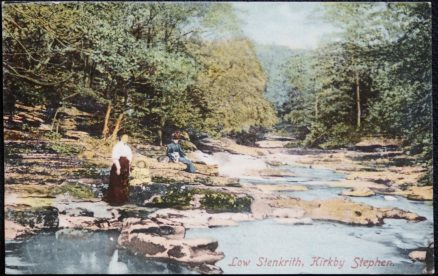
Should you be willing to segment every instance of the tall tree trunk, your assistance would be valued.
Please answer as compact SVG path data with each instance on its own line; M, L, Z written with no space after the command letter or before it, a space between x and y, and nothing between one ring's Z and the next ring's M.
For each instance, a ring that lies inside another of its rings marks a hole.
M84 60L83 78L83 87L87 87L89 73L88 75L88 71L87 73L88 66L88 56L86 56Z
M356 74L356 96L357 114L357 129L360 129L361 127L361 109L360 92L360 84L359 75L357 71Z
M318 108L319 100L319 95L316 95L315 106L315 118L318 119L319 112Z
M149 23L147 28L146 45L148 49L151 48L152 38L152 31L153 33L152 25L152 21L154 17L154 15L151 8L151 10L149 10Z
M57 108L54 116L52 122L51 127L51 131L53 131L54 126L57 120L57 115L61 108L63 108L63 106L61 106ZM58 132L58 130L55 131Z
M121 124L123 117L123 113L121 113L118 117L116 121L115 127L112 134L111 140L116 140L118 132L119 132Z
M160 118L160 127L157 132L159 139L159 145L162 146L163 146L163 131L165 124L165 117L161 117L163 118Z
M163 144L162 135L163 137L163 132L161 128L157 130L157 134L159 139L159 145L162 146Z
M126 87L124 90L124 105L127 106L128 101L128 97L129 93L128 95L128 90Z
M9 113L9 122L12 123L16 107L16 99L15 95L11 94L8 93L7 99L9 99L10 100L9 107L10 108Z
M92 84L94 79L96 66L97 64L96 62L92 61L89 67L88 81L87 86L88 88L92 88Z
M106 139L108 137L109 129L108 127L110 115L112 107L111 102L109 102L108 105L105 117L104 125L103 129L102 134L103 139Z

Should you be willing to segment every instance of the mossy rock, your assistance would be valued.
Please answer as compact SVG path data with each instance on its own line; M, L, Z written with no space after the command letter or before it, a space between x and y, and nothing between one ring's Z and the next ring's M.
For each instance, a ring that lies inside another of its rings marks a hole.
M43 229L54 229L58 228L59 222L58 213L58 209L54 207L50 206L38 207L33 207L25 205L21 205L19 206L15 206L12 208L5 207L5 219L13 221L24 226L28 226L32 228Z
M190 202L193 198L194 193L192 189L190 189L185 186L181 185L176 186L169 186L169 190L168 188L163 195L156 196L152 201L151 207L152 206L166 208L185 209L190 209Z
M150 206L154 204L144 204L145 201L149 201L152 197L156 197L158 196L165 195L167 190L168 190L170 185L166 184L156 183L151 183L151 184L132 186L130 186L129 191L129 203L141 206Z
M173 178L171 178L160 176L152 176L151 179L153 183L158 183L175 184L180 183L182 182ZM184 184L189 184L187 183L181 183Z
M119 209L119 215L120 215L118 219L121 221L126 218L133 218L131 217L140 218L148 218L148 217L152 212L153 214L154 209L149 210L138 208L125 208L123 209Z
M92 190L89 186L83 184L75 183L67 183L56 187L52 190L50 194L53 195L66 194L66 193L73 197L80 199L89 199L94 198L94 194Z
M39 185L11 185L8 189L12 191L27 195L27 197L32 198L34 195L35 199L33 200L44 200L40 197L49 198L53 198L59 195L68 193L71 196L80 199L87 199L94 198L94 194L92 188L88 185L77 183L65 183L59 186Z
M302 147L302 142L300 141L292 141L287 143L282 147L287 148L298 148Z
M191 203L195 195L201 195L201 208L205 208L209 212L251 212L251 205L253 198L249 196L238 196L228 193L190 187L183 185L168 185L166 189L156 194L150 203L145 206L165 208L186 209L192 208Z
M200 202L201 203L201 207L205 208L209 212L251 212L251 205L253 198L249 196L238 197L235 195L227 193L206 190L203 197Z

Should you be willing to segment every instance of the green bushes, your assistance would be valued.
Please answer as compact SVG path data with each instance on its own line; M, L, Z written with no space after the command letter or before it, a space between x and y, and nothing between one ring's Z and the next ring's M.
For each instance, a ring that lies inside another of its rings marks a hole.
M240 197L236 197L235 195L231 194L213 191L205 191L203 197L200 202L202 207L211 212L250 212L250 207L252 200L252 198L248 196Z

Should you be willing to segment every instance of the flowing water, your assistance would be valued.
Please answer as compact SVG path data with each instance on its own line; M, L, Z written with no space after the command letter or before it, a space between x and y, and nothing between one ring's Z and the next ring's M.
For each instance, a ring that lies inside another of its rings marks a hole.
M226 273L386 273L420 274L425 264L412 262L408 257L409 252L420 247L426 247L433 237L433 208L431 203L411 201L401 197L393 197L391 201L380 195L358 199L351 196L351 200L368 204L378 207L395 207L416 213L427 218L424 222L416 223L393 219L386 219L384 225L371 227L351 226L339 223L315 221L310 225L293 225L281 224L271 220L266 220L240 223L238 226L208 229L188 229L187 238L206 237L211 236L219 241L219 250L225 252L225 258L216 264ZM60 273L118 273L142 274L157 273L191 273L187 268L175 264L145 260L121 250L116 249L117 233L111 232L92 232L79 234L80 238L71 239L52 233L41 233L20 241L6 242L6 273ZM223 153L216 153L212 156L206 155L202 156L206 162L219 164L221 174L240 178L242 183L306 185L308 191L281 192L281 194L309 200L339 197L343 188L329 188L328 183L344 178L343 174L330 170L317 169L300 166L283 166L275 168L289 171L294 176L282 177L250 177L247 172L256 169L263 169L269 167L261 160L253 157Z
M396 207L414 212L426 217L426 221L416 223L403 220L391 219L385 219L385 225L369 227L363 226L351 226L339 223L314 221L312 225L293 225L279 224L272 220L267 220L241 223L236 227L209 229L190 229L186 236L190 238L209 235L219 241L219 249L225 253L225 258L216 264L226 273L327 273L414 274L420 274L425 265L418 263L413 263L408 257L409 252L418 248L427 246L433 237L432 206L428 204L414 202L398 197L397 201L385 201L381 195L371 198L355 198L351 200L368 204L378 207ZM341 189L325 188L318 188L303 192L296 192L296 196L302 194L307 199L336 197ZM391 265L379 266L371 266L371 261L365 266L359 266L361 259L367 260L391 263ZM280 261L300 258L300 265L280 265ZM320 263L319 257L328 259L326 267ZM238 266L240 260L250 261L247 266ZM271 267L267 260L272 260ZM345 261L341 266L340 261ZM277 265L273 264L277 259Z
M315 221L310 225L293 225L281 224L271 220L265 220L241 223L236 227L229 227L210 229L189 229L186 237L193 238L203 236L209 236L219 240L219 249L225 253L225 258L216 264L226 273L359 273L421 274L424 264L411 261L408 256L409 252L421 247L427 247L433 238L433 207L431 202L412 201L397 196L387 200L381 194L370 197L349 197L352 201L364 203L377 207L395 207L424 216L427 220L417 223L394 219L385 219L385 224L381 226L351 226L339 223ZM291 172L291 176L283 177L251 177L245 176L240 178L242 183L261 184L285 184L306 186L308 191L280 192L280 194L300 198L304 200L326 199L340 197L343 188L329 187L330 182L339 180L346 177L341 173L331 170L304 167L300 165L274 167ZM241 163L239 174L243 175L253 166L261 169L270 167L251 157L230 155L223 153L215 153L208 162L220 165L224 162ZM225 170L224 174L235 177L236 173Z
M208 229L190 229L187 234L189 238L209 235L219 241L219 249L225 253L225 258L216 264L226 273L352 273L368 273L372 274L389 273L420 274L424 266L419 263L412 263L408 257L409 250L425 245L424 241L429 237L432 225L424 222L414 225L404 221L386 220L385 225L376 227L354 227L337 223L321 222L315 222L311 225L292 225L278 224L271 220L258 221L241 223L238 227L217 228L212 231ZM360 266L360 260L371 260L364 266ZM280 262L283 260L296 260L288 263ZM321 258L328 259L325 264ZM374 266L383 264L384 261L386 266Z

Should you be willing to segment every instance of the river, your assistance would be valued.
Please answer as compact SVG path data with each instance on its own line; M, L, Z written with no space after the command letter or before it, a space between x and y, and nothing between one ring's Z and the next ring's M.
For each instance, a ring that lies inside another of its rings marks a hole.
M378 207L396 207L425 216L427 220L416 223L393 219L386 219L384 225L371 227L353 226L333 222L315 221L309 225L291 225L278 223L270 219L248 222L241 222L237 226L207 229L188 229L186 234L187 238L212 237L219 241L219 250L225 252L225 258L216 264L226 273L372 273L420 274L425 264L413 263L408 257L409 252L420 247L426 247L433 237L433 208L430 202L411 201L401 197L395 197L388 201L380 195L369 197L352 197L351 200L368 204ZM14 274L31 273L118 273L142 274L157 273L191 273L187 268L174 264L145 260L121 250L116 250L117 232L99 232L81 233L79 239L67 239L50 232L40 234L18 241L6 242L6 273ZM282 166L277 168L290 171L293 176L281 177L253 177L246 172L250 169L262 169L268 167L261 159L247 156L216 153L210 156L202 155L207 162L219 164L221 174L240 177L242 183L262 184L285 184L306 186L308 191L286 192L280 193L308 200L338 197L342 189L329 187L328 183L345 178L343 174L331 170L311 168L295 165Z
M281 224L271 220L266 220L240 223L239 226L213 229L191 229L187 231L187 237L192 238L204 236L211 236L219 241L219 249L225 253L225 258L216 264L226 273L324 273L421 274L424 264L414 263L408 257L409 252L420 247L427 247L433 238L433 207L431 202L412 201L397 196L387 200L381 194L369 197L351 197L352 201L361 202L377 207L395 207L425 216L427 220L415 223L396 219L385 219L385 224L381 226L352 226L333 222L315 221L310 225L293 225ZM330 187L330 182L343 179L344 175L333 170L310 168L299 165L288 165L275 168L292 172L294 176L282 177L241 177L242 183L263 184L285 184L306 186L308 191L280 192L280 194L298 197L305 200L337 198L344 188ZM239 173L242 175L252 167L263 168L258 158L235 156L224 153L216 153L208 162L220 164L225 162L246 164ZM231 175L236 175L236 170L230 170Z

